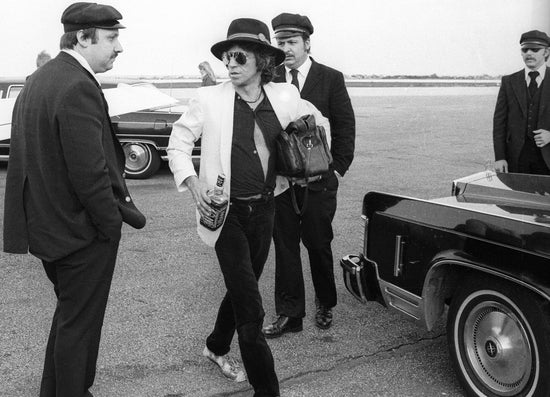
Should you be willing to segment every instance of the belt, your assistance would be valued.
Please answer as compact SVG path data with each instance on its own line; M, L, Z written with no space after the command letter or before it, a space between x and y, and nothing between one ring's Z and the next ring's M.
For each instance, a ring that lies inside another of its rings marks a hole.
M255 195L243 197L232 197L230 201L233 202L249 203L256 202L266 202L273 197L273 192L268 192L264 193L260 193Z

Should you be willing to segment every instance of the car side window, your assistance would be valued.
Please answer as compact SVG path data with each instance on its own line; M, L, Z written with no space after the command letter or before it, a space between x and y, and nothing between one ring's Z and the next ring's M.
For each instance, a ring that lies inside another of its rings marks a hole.
M23 85L12 85L8 87L7 95L6 98L16 98L22 89L23 87ZM1 98L1 94L0 96Z

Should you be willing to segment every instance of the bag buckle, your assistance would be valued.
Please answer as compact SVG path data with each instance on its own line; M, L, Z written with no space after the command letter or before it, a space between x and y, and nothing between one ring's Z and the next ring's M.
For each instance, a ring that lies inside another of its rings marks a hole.
M305 149L311 150L314 146L315 137L312 135L307 135L302 138L302 144L307 148Z

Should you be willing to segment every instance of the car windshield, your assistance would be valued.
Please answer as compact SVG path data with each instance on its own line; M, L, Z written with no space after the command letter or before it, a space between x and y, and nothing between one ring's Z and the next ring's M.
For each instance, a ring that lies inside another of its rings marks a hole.
M507 173L497 173L488 171L483 172L464 178L453 181L453 193L456 197L458 201L473 203L504 204L520 207L550 211L550 176Z

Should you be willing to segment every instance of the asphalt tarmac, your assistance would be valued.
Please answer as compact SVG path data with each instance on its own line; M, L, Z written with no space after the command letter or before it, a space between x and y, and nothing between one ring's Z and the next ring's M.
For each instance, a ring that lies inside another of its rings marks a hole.
M339 190L333 248L339 303L334 312L334 326L324 332L313 325L314 299L307 257L303 255L307 300L307 315L302 332L269 341L275 360L283 397L308 396L461 396L462 392L448 358L444 317L431 333L375 302L363 305L346 292L338 262L342 256L362 250L361 199L367 191L376 190L423 198L432 198L450 195L451 180L483 170L492 157L491 124L496 95L496 90L484 94L365 96L352 97L357 121L356 157ZM214 365L201 356L205 338L212 327L225 288L214 254L196 235L193 204L189 194L176 192L169 170L165 166L152 179L128 182L133 198L149 219L145 229L138 231L125 225L104 326L96 380L91 392L97 397L253 396L249 383L236 383L226 380ZM0 253L0 396L19 397L37 396L47 335L55 303L54 294L39 261L31 256L17 256ZM273 299L274 256L272 251L260 282L267 322L275 318ZM3 209L6 166L0 165L0 215ZM231 354L239 358L239 350L235 339Z

